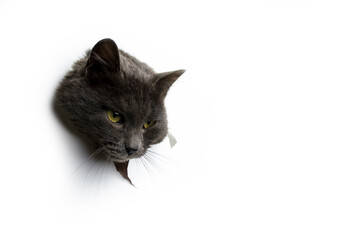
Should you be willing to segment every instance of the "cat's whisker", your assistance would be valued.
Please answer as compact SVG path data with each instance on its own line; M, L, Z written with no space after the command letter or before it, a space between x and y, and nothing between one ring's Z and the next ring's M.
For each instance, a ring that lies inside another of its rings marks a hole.
M158 162L157 162L149 156L144 156L146 160L147 158L148 163L152 165L156 170L159 173L164 173L164 170Z
M108 164L110 156L110 153L107 158L106 159L106 160L103 165L100 172L99 176L98 180L99 179L97 187L98 188L100 187L103 174L105 168Z
M87 160L83 160L81 164L72 172L71 176L72 176L84 165Z
M144 158L153 166L159 171L161 172L163 171L158 163L149 156L145 155L144 154Z
M141 161L143 165L147 171L150 176L151 174L151 173L148 165L146 161L142 155L141 160Z
M100 148L90 155L87 160L90 160L91 159L101 152L106 148L104 147L102 147ZM93 160L94 162L90 167L88 170L87 174L86 174L85 178L86 180L88 176L92 170L95 165L98 165L98 162L95 160ZM95 174L95 178L97 174L99 169L98 169Z
M174 162L173 160L169 158L161 157L160 155L153 152L147 152L146 155L150 157L154 160L161 161L162 163L173 164Z
M96 179L99 172L101 168L101 162L99 162L96 164L97 168L95 171L94 178L95 179Z
M160 172L163 172L163 167L162 169L161 164L156 161L156 159L154 159L151 155L147 154L145 154L144 157L148 162L150 164Z
M71 176L73 176L85 163L93 157L100 153L101 152L106 148L104 147L100 147L100 148L94 151L87 159L83 160L81 164L72 172Z
M135 161L135 162L137 169L139 167L139 163L137 162L139 162L139 158L134 159Z
M88 177L94 167L94 166L99 164L97 160L96 162L94 159L93 165L92 163L90 167L89 167L87 172L84 178L84 180L85 182L87 178L88 180Z
M150 176L151 176L150 170L149 170L148 166L144 160L143 155L142 157L141 155L140 160L147 171Z
M105 165L107 160L107 158L105 162L103 162L99 163L100 166L96 172L95 177L98 177L96 178L100 179L101 174ZM99 177L96 176L99 175Z
M167 160L170 160L171 162L171 159L161 154L149 149L147 149L147 152L152 153L154 155L156 155Z
M143 159L144 157L145 162L149 164L149 166L153 167L154 166L152 162L148 160L150 159L147 158L147 156L143 155Z
M163 157L162 157L159 155L153 152L148 151L146 154L149 156L154 156L152 157L159 159L157 160L165 161L170 159L167 159Z
M88 160L95 156L105 149L104 145L103 147L101 147L93 152L88 158Z

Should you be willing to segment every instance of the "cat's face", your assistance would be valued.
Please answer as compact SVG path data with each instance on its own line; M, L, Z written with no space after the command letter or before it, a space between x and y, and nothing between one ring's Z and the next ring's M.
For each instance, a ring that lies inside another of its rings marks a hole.
M96 101L96 109L92 108L93 113L84 117L88 118L88 130L98 144L104 148L105 153L107 153L110 160L117 161L124 161L142 156L150 145L158 143L167 135L167 122L166 113L163 102L155 88L150 84L145 84L134 79L123 79L112 77L119 82L118 86L96 86L88 91L93 91Z
M164 99L169 88L176 79L185 71L182 70L154 75L149 79L145 80L134 77L142 74L128 74L120 69L119 52L115 43L107 39L99 42L92 50L84 70L84 78L63 82L58 91L58 100L66 111L69 118L74 125L94 143L103 150L107 159L116 162L125 162L132 158L137 158L145 154L150 145L158 143L163 140L167 133L167 119L164 104Z

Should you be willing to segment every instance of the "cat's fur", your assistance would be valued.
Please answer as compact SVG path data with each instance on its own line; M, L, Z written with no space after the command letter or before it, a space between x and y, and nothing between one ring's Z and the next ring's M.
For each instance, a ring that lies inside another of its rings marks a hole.
M151 145L161 142L167 134L167 120L164 99L170 87L185 71L181 70L158 74L147 65L119 49L112 39L103 39L96 44L92 50L87 51L86 55L75 63L72 68L65 76L57 90L55 98L55 104L57 108L70 122L94 147L103 149L104 157L114 162L117 169L124 177L130 181L127 175L127 167L129 159L141 157ZM114 123L110 121L107 115L108 110L119 112L125 120L121 123ZM143 125L147 121L157 121L153 127L144 130ZM135 154L129 155L127 148L138 149Z

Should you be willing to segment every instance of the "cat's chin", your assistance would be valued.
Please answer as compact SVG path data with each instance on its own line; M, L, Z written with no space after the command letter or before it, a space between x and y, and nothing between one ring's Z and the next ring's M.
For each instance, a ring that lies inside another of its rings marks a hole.
M108 160L112 162L119 163L124 163L129 161L131 159L127 158L123 159L121 158L111 156Z
M109 160L115 163L124 163L129 161L131 159L111 159Z
M138 156L132 156L124 159L115 157L111 157L110 156L109 161L111 161L115 163L123 163L128 162L132 159L136 159L140 157Z

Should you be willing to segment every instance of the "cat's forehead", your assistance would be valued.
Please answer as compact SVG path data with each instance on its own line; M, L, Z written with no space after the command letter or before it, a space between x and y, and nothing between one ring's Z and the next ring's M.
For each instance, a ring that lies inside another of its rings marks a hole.
M111 88L109 96L111 96L111 100L114 110L122 111L123 113L135 115L146 115L156 113L160 103L155 91L153 90L152 86L139 80L130 79L124 81L116 87Z
M121 50L119 50L120 58L120 73L124 76L129 79L138 79L143 81L146 82L150 81L155 75L155 72L146 64L142 62L125 52Z

